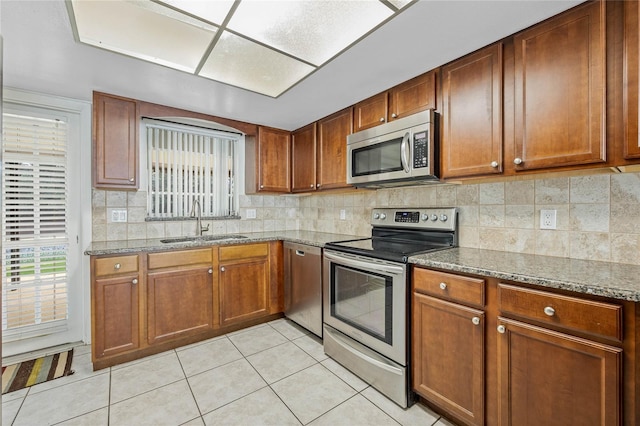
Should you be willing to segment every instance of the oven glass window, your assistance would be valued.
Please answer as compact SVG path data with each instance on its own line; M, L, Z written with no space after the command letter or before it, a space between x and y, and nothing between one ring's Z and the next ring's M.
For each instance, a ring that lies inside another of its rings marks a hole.
M352 176L360 176L390 172L403 170L401 159L401 146L403 138L401 137L392 140L353 150L352 153Z
M377 274L343 266L332 264L331 297L331 315L336 318L388 344L392 344L392 277Z

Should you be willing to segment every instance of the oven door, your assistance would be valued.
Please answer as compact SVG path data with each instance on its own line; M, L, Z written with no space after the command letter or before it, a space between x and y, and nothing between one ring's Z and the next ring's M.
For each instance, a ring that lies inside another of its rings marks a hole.
M406 367L406 316L407 284L406 264L382 260L328 250L324 251L324 319L325 323L364 345Z

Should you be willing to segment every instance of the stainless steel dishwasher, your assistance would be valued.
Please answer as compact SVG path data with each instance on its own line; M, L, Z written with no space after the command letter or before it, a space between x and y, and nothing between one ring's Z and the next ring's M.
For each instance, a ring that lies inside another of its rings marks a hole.
M284 249L285 289L284 293L285 307L285 316L322 338L322 252L321 248L303 244L284 242Z

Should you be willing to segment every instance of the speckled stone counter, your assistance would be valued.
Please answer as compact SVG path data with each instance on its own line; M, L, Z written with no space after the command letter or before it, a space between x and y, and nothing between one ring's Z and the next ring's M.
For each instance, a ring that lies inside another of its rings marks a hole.
M624 264L573 259L496 251L466 248L455 248L417 256L410 257L409 262L417 265L455 272L479 275L559 289L631 301L640 301L640 266Z
M245 238L239 239L207 240L200 240L184 242L163 243L161 239L122 240L120 241L94 242L86 249L85 254L90 255L104 255L127 254L141 252L154 252L206 246L241 244L256 242L271 241L280 240L320 247L324 247L325 243L336 241L341 241L360 238L366 238L361 236L305 231L276 231L272 232L242 233Z

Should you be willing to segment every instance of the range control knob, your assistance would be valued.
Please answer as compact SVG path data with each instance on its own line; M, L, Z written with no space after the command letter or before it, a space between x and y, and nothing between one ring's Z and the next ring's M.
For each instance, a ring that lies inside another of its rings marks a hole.
M384 213L380 213L380 219L382 220L386 219L386 214Z
M380 218L380 214L378 213L374 213L373 216L374 219L376 220Z
M438 220L438 216L436 214L432 214L431 216L431 220L433 221L437 221Z
M423 221L427 221L429 219L429 215L425 213L423 215L422 213L421 220Z
M443 222L446 222L448 218L447 215L443 214L440 216L440 220Z

